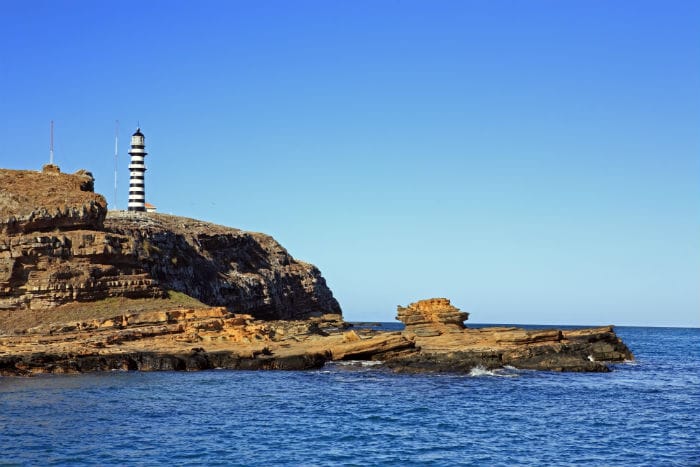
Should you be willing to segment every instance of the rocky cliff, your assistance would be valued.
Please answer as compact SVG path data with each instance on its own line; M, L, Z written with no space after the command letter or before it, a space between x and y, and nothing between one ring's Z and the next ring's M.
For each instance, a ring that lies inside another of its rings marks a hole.
M373 360L379 367L408 372L467 372L476 367L491 369L504 367L564 371L609 371L608 364L634 358L611 326L571 331L551 329L528 330L511 327L468 328L462 323L469 317L444 298L425 299L398 309L398 318L406 325L403 332L347 330L337 303L316 266L296 260L271 237L180 217L150 213L107 212L105 198L93 192L93 178L89 173L63 174L53 165L40 172L0 170L0 375L27 375L43 373L125 370L192 370L212 368L251 369L316 369L329 360Z
M230 310L268 319L301 318L329 313L340 313L340 308L316 266L296 260L270 236L242 231L184 218L147 213L117 213L108 215L105 198L93 192L93 179L90 173L63 174L54 166L46 166L43 172L0 170L0 311L52 308L74 302L91 303L110 297L163 298L170 289L186 293L209 305L225 306Z
M464 315L445 299L428 299L401 308L402 316L429 316L419 328L407 329L402 332L385 332L366 329L348 330L340 315L329 315L301 320L256 320L250 315L230 313L225 307L181 308L135 313L127 312L106 318L43 324L0 336L0 375L30 375L40 373L66 373L115 370L194 370L216 368L241 369L281 369L300 370L320 367L329 361L373 361L372 367L404 372L469 372L475 368L494 369L510 366L515 368L562 371L609 371L608 363L633 359L632 354L609 327L565 331L557 330L529 330L499 327L472 329L456 326L454 319ZM435 332L425 332L431 325Z
M341 310L320 272L314 265L296 260L272 237L264 234L243 231L191 219L152 213L146 215L126 212L110 212L104 225L106 231L131 239L134 253L139 262L162 287L183 292L210 305L224 306L233 311L247 313L261 319L297 319L326 314L339 314Z

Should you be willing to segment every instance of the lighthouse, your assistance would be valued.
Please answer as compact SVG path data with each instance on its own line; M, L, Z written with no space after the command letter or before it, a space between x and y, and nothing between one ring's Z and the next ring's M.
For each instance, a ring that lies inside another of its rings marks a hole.
M144 162L145 157L147 154L145 151L145 139L139 127L131 138L131 147L129 152L130 158L130 165L129 163L130 176L128 206L128 211L146 211L145 200L145 184L144 177L146 169Z

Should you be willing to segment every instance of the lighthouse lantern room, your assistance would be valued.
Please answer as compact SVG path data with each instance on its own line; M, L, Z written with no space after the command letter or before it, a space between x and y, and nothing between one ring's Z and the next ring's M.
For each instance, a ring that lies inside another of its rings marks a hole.
M146 169L144 162L145 157L147 154L145 151L145 139L139 127L131 138L131 147L129 152L130 156L130 166L129 164L130 176L128 207L128 211L146 211L145 194L145 182L144 177Z

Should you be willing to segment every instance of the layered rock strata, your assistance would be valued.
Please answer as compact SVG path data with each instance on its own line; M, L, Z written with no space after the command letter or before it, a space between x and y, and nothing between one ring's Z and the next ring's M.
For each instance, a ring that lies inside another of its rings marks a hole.
M89 172L80 171L73 175L63 174L54 166L47 166L43 172L0 170L0 310L13 310L49 308L76 301L86 302L117 296L133 298L162 297L164 292L142 266L140 259L135 255L133 241L126 236L104 231L103 224L107 211L105 198L93 192L93 178Z
M387 355L413 346L398 333L388 333L362 336L352 331L344 331L345 325L340 315L325 315L300 321L281 320L275 321L260 321L249 315L234 315L222 307L196 309L176 309L165 311L135 313L115 316L108 319L73 322L41 326L17 331L11 335L0 336L0 375L32 375L44 373L73 373L118 370L139 370L144 371L177 370L187 371L218 368L253 370L298 370L318 368L330 360L355 359Z
M401 372L468 372L475 368L498 369L508 365L520 369L603 372L610 370L607 364L634 359L631 353L610 327L572 330L527 330L511 327L495 327L455 331L454 314L444 322L440 322L441 313L430 313L431 309L446 309L446 298L407 307L435 317L436 332L420 335L409 329L402 332L388 332L348 329L340 315L328 315L302 320L261 321L247 315L232 314L223 307L213 308L185 309L124 314L105 319L43 325L0 336L0 375L31 375L39 373L67 373L114 370L194 370L216 368L241 369L275 369L298 370L319 368L329 361L348 360L375 361L378 367ZM418 330L425 330L430 323L423 323Z
M296 260L271 236L260 233L248 232L191 219L155 213L141 214L122 212L110 212L104 224L106 231L131 239L135 256L146 271L164 288L180 291L209 305L226 307L237 312L248 313L262 319L298 319L330 313L341 313L341 309L318 269L314 265Z
M632 353L615 333L612 326L566 331L553 329L541 330L528 330L512 327L492 327L476 329L465 328L461 321L468 316L452 306L448 299L440 298L419 301L406 307L398 306L398 319L407 324L403 335L415 345L415 352L387 362L387 366L396 370L410 372L435 371L469 371L476 366L492 369L510 366L517 368L562 371L585 371L602 372L609 371L608 363L634 359Z
M225 306L231 311L247 313L263 319L296 319L342 312L319 270L313 265L296 260L272 237L185 218L151 213L108 213L105 198L93 192L94 180L89 172L81 171L71 175L61 173L56 166L47 166L43 172L0 170L0 310L44 309L74 302L91 302L110 297L163 298L169 290L181 291L211 306Z
M412 303L406 307L397 306L397 319L405 324L405 333L414 334L421 337L425 337L438 336L447 333L461 332L465 327L463 323L468 319L469 314L460 310L452 305L448 299L444 298L433 298Z

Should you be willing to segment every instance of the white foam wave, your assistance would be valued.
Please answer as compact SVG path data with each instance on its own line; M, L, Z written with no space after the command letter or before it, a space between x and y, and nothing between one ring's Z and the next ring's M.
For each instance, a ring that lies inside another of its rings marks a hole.
M519 375L515 372L519 371L514 367L510 366L506 366L500 369L488 370L481 366L476 366L469 371L469 376L474 377L484 377L488 376L497 377L516 377Z
M345 361L339 361L335 362L336 365L341 366L352 366L371 367L380 365L384 363L383 361L377 361L355 360L349 360Z
M473 368L470 371L469 375L474 377L487 376L497 376L497 374L492 370L487 370L482 366L477 366Z

